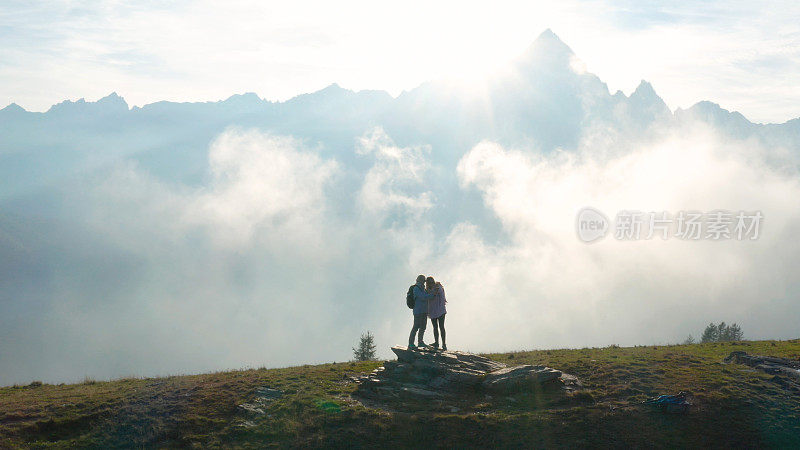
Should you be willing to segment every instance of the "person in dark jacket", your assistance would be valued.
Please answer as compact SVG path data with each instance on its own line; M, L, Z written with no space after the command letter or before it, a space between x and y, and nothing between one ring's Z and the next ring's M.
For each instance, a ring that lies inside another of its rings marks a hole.
M414 303L413 314L414 320L411 332L409 338L408 349L416 349L417 346L422 347L427 346L423 341L424 332L425 332L428 315L428 301L434 297L434 294L426 291L425 286L426 277L423 275L419 275L416 280L416 284L413 288ZM414 344L414 335L418 335L416 347Z

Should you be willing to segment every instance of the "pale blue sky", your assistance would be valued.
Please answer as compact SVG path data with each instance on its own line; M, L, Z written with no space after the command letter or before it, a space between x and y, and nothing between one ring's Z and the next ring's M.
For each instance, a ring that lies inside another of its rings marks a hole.
M0 3L0 108L14 101L27 109L41 111L64 99L97 99L115 90L134 106L165 99L184 101L214 100L250 90L270 100L282 100L336 82L349 89L384 89L395 95L426 80L446 77L473 79L504 64L524 50L545 28L552 28L611 89L630 93L642 78L649 80L671 108L688 107L700 100L713 100L728 109L739 110L753 121L782 122L800 115L800 6L792 1L746 2L567 1L553 4L525 2L407 2L392 5L365 1L321 2L219 2L79 1L59 0L44 2L11 0Z

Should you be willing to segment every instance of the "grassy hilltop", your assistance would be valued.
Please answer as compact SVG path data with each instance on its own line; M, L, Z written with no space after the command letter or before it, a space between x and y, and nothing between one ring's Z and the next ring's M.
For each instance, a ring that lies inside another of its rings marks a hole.
M232 446L251 447L277 446L408 447L425 445L449 447L502 446L577 446L600 445L618 447L643 446L678 447L800 447L800 390L785 380L742 365L721 363L731 351L740 350L753 354L800 358L800 340L645 347L531 351L487 355L508 364L545 364L578 376L588 389L585 402L551 409L538 408L535 396L493 397L477 403L472 409L449 413L418 411L389 411L367 408L349 397L356 387L348 377L377 368L381 362L339 363L276 369L260 369L160 378L132 379L64 385L31 385L0 388L0 447ZM666 413L639 403L650 396L687 390L694 405L686 414ZM264 414L248 414L237 406L252 400L255 391L266 386L284 393L263 407Z

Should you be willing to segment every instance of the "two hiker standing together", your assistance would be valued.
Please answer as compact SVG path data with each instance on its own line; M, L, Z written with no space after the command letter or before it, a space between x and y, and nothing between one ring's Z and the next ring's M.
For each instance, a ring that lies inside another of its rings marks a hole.
M440 282L436 282L433 278L420 275L416 279L416 284L411 286L407 294L407 305L413 309L414 323L409 338L408 349L429 346L422 341L428 317L430 317L433 328L435 342L431 345L434 349L439 347L439 335L441 330L442 350L447 350L444 324L446 312L445 305L446 301L444 288ZM418 335L416 347L414 344L414 336Z

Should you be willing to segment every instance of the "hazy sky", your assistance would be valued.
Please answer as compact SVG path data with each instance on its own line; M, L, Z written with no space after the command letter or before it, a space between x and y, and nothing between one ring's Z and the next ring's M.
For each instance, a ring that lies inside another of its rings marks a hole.
M297 102L271 106L234 101L221 105L164 106L137 112L115 110L117 98L95 105L69 105L44 116L11 112L0 118L0 384L203 372L250 366L275 366L346 360L362 331L374 331L380 358L408 337L411 316L405 305L405 291L418 273L435 275L448 287L448 345L468 351L675 343L717 321L739 322L748 339L797 338L800 255L800 150L795 124L758 128L705 104L688 114L671 115L646 83L631 97L606 95L599 79L628 94L646 78L672 109L711 99L756 121L783 121L800 115L800 8L788 4L720 2L664 7L656 2L561 2L558 7L496 2L490 6L463 3L322 3L243 4L239 2L5 2L0 7L0 105L12 102L40 111L64 99L97 99L115 90L134 106L161 100L207 101L249 91L277 101L335 83L350 89L385 89L395 95L430 79L454 77L469 93L434 83L403 100L331 89ZM612 216L619 211L760 211L765 218L761 236L755 241L613 240L586 245L575 237L575 214L588 204ZM484 84L477 81L525 51L526 57Z
M167 2L145 1L6 0L0 4L0 107L13 102L39 112L64 99L97 99L115 90L134 106L161 100L195 101L224 99L232 94L251 91L273 101L320 89L334 81L349 89L384 89L395 95L426 80L445 77L474 79L520 54L546 27L554 30L611 89L630 93L642 78L650 81L672 109L708 99L758 122L782 122L800 116L800 5L793 1L751 2L562 1L557 4L525 1L466 2L432 2L410 1L398 4L364 1L317 2L179 1Z

